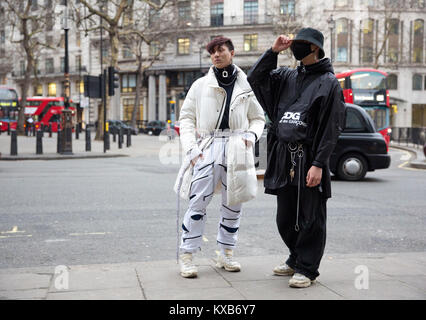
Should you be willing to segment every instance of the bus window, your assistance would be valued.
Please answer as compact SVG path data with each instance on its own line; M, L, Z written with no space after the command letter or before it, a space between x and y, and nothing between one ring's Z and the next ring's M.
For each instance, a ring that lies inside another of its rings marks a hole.
M345 89L345 78L339 78L338 80L340 85L342 89Z
M388 126L387 119L387 110L386 108L382 108L378 107L380 108L364 108L373 120L376 128L379 131L387 127Z
M351 88L354 89L372 89L370 90L386 89L386 77L382 74L378 72L355 72L350 76L351 84Z
M0 88L0 100L18 100L18 98L17 93L13 90L5 88Z

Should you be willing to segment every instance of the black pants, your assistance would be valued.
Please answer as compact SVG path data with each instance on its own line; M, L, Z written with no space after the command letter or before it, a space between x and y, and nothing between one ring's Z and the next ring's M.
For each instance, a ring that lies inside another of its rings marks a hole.
M299 225L299 231L295 230L297 211L297 187L293 186L287 186L278 190L277 199L277 215L276 220L279 232L283 240L290 251L290 256L286 262L288 266L295 270L295 272L300 273L313 280L319 275L318 269L323 255L326 241L326 206L327 198L323 197L318 187L308 188L301 188L298 223Z

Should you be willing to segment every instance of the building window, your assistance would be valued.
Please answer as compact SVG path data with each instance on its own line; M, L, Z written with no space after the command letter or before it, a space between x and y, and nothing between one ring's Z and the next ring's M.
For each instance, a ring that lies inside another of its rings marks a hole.
M424 21L420 19L418 19L414 21L414 30L413 39L413 44L412 61L415 63L421 63L423 62L424 42Z
M361 36L362 38L362 62L365 63L372 63L374 58L374 48L373 50L374 42L374 20L372 19L366 19L361 22L362 24L361 28L362 30Z
M362 0L361 4L364 6L370 7L374 7L375 3L374 4L375 0Z
M338 7L343 7L348 6L348 0L335 0L335 6Z
M123 48L122 55L124 59L129 59L133 57L133 54L129 46L124 46Z
M38 1L36 0L31 0L31 10L34 11L38 10Z
M46 74L49 74L54 73L54 59L52 58L48 58L45 60Z
M251 51L255 51L257 50L258 42L258 34L247 34L245 35L244 36L244 51L248 52Z
M418 90L422 90L422 83L423 77L419 74L414 74L412 80L412 89L417 91Z
M389 90L397 90L398 88L398 76L394 74L389 74L387 78L387 86Z
M121 77L121 91L122 93L126 93L135 92L136 90L136 74L123 74Z
M348 60L348 20L344 18L343 19L339 19L336 21L336 25L337 47L337 57L336 61L339 62L347 62Z
M65 57L61 57L60 60L60 69L61 73L64 73L65 71Z
M56 97L57 89L56 83L52 82L53 83L48 83L48 96L51 97Z
M132 119L132 115L134 107L135 101L135 99L123 99L123 120L126 121L131 121ZM137 111L136 118L137 121L143 120L143 106L141 102L140 105Z
M76 90L80 93L78 94L84 94L84 81L76 81L75 86L76 86Z
M210 12L211 16L211 26L217 27L218 26L223 26L224 22L223 23L224 13L224 7L223 0L211 0Z
M191 18L191 2L189 1L178 2L178 17L180 22L188 22Z
M245 0L244 3L244 24L257 24L258 20L258 1L256 0Z
M388 51L387 56L388 62L393 63L394 63L398 62L399 56L399 20L397 19L390 19L386 21L387 25L388 37Z
M203 74L199 71L188 71L184 72L181 72L177 73L177 77L176 82L178 86L181 86L185 88L190 88L190 87L194 81L203 76Z
M50 13L48 13L46 17L46 31L52 31L54 26L54 18L52 14Z
M76 72L81 72L82 62L82 57L79 55L78 54L75 58L75 68Z
M103 58L107 58L109 55L109 43L107 41L103 41L102 50L102 56Z
M188 38L178 38L178 54L181 55L186 55L190 53L190 39Z
M80 31L77 30L76 33L76 45L77 47L81 47L81 35Z
M412 127L421 128L422 128L426 127L426 104L413 104L412 107Z
M22 77L25 73L25 69L26 69L25 65L25 61L21 60L20 63L20 74Z
M65 48L65 35L63 34L61 34L60 40L60 44L59 44L61 48Z
M160 53L160 45L158 41L152 41L149 47L149 53L151 57L154 57L159 55Z
M36 84L38 85L34 86L34 96L43 96L43 86L40 84Z
M283 15L294 16L295 14L295 0L280 0L280 14Z

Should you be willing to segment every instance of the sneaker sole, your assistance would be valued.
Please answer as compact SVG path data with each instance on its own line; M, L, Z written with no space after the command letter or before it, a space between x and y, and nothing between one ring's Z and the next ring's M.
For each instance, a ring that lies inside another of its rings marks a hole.
M295 272L294 271L290 272L281 272L273 270L274 275L281 276L293 276Z
M293 288L305 288L309 287L316 282L316 280L312 280L309 282L289 282L289 286Z
M185 278L195 278L197 277L197 273L196 272L186 273L181 272L180 275Z
M231 272L240 272L241 270L241 268L234 268L236 269L231 268L227 268L226 266L219 263L218 264L217 262L216 267L221 268L222 268L226 271Z

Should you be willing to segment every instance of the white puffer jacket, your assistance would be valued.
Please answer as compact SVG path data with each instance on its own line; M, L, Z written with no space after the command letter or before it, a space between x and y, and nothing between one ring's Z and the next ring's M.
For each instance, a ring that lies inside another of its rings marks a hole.
M232 135L229 140L227 154L227 197L229 205L243 202L253 199L257 190L257 182L254 161L253 148L247 148L242 139L244 133L252 132L259 139L263 132L265 121L264 113L246 79L246 74L237 66L238 73L231 99L229 110L229 126L231 131L240 132L240 135ZM202 149L207 148L212 139L208 137L201 140L197 138L197 134L213 131L220 126L224 111L226 99L226 91L219 86L212 66L207 75L194 82L189 91L180 111L180 140L184 151L187 156L183 164L175 184L175 191L178 192L179 178L184 177L181 183L181 196L185 198L189 197L190 180L192 176L192 166L188 165L190 160L202 153Z

